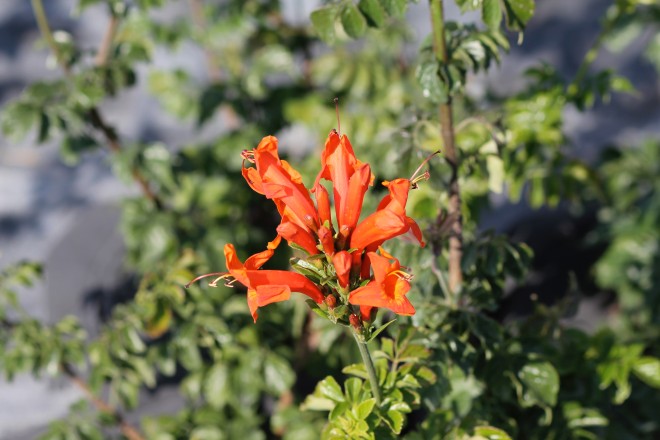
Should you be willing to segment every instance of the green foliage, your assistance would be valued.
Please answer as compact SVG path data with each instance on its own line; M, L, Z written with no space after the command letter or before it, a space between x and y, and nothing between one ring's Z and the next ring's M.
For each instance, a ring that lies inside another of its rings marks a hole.
M382 404L378 406L370 388L370 384L364 364L354 364L343 368L344 373L353 376L345 381L343 390L333 377L329 376L318 383L313 394L308 397L301 407L306 410L329 411L328 423L321 436L328 439L353 438L371 439L378 438L396 438L404 427L405 415L420 407L421 403L420 389L434 384L437 379L435 373L423 363L430 355L430 351L423 345L416 341L414 331L408 328L398 332L396 339L382 338L380 349L374 353L378 382L383 394Z
M603 227L599 232L600 240L607 241L608 248L596 267L596 277L600 284L617 292L621 306L627 312L622 314L623 324L632 331L637 332L652 324L655 330L647 336L651 337L658 327L658 312L660 305L660 281L658 277L660 264L660 236L658 212L660 201L658 194L658 142L649 140L637 148L624 150L620 152L610 151L605 156L605 160L601 170L609 203L600 210L599 217Z
M318 36L326 43L331 45L347 38L359 38L364 35L368 27L385 28L393 18L400 18L404 15L408 5L408 0L359 0L357 4L350 0L332 1L331 3L311 13L311 21Z
M451 22L446 24L447 52L448 60L446 64L435 55L431 39L427 39L426 43L421 47L420 63L416 71L416 75L421 87L423 95L434 103L446 103L451 97L463 93L467 73L488 69L493 61L500 62L500 50L508 51L509 43L498 29L481 31L474 25L467 25Z

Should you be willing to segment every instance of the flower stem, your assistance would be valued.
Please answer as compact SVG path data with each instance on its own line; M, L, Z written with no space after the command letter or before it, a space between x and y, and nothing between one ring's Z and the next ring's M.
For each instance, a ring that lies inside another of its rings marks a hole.
M368 375L371 386L372 392L376 401L377 405L380 406L382 401L378 380L373 362L366 342L361 341L357 333L354 331L352 332L358 347L364 364Z

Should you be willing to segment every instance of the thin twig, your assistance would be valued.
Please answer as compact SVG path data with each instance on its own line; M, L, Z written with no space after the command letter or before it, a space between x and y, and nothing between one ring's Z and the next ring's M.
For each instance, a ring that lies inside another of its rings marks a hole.
M122 150L120 140L114 128L106 123L102 116L96 107L94 107L89 110L88 114L92 125L100 131L104 136L110 150L114 153L118 153ZM145 177L141 174L137 168L133 167L131 172L134 179L140 188L145 197L155 203L157 208L162 208L162 203L160 199L150 187Z
M72 73L70 67L60 52L48 22L43 5L42 0L31 0L37 23L41 33L66 76L70 77ZM113 127L106 123L97 107L93 107L87 111L91 124L102 133L109 148L113 153L118 153L122 150L120 139L116 131ZM119 24L119 20L117 16L113 15L109 23L108 28L103 39L95 60L97 65L101 66L107 63L116 31ZM144 177L135 166L132 170L132 175L145 197L155 203L157 208L162 208L162 203L155 193L150 187L145 177Z
M459 288L463 281L463 276L461 268L461 262L463 251L463 243L461 205L458 170L458 156L456 148L451 97L449 97L446 103L441 104L439 108L439 116L444 146L445 155L452 171L449 184L449 199L448 214L453 221L449 238L449 287L453 294ZM438 61L446 65L449 61L446 44L443 4L443 0L429 0L430 4L433 32L434 52Z
M103 66L107 63L112 47L116 33L119 23L119 19L116 15L112 14L107 29L100 46L95 59L95 64L98 66Z
M97 410L111 416L117 423L123 435L130 440L145 440L143 436L140 434L139 430L126 421L122 414L110 405L95 395L88 383L76 373L72 366L65 362L60 363L60 371L70 379L72 383L82 390L86 397L94 406ZM7 331L12 331L20 324L18 324L3 317L0 321L0 326Z
M62 372L77 386L81 389L88 399L95 407L99 411L109 415L115 420L116 420L123 435L130 440L146 440L137 429L125 420L122 414L103 400L97 397L93 392L90 387L73 369L70 365L63 363L61 367Z

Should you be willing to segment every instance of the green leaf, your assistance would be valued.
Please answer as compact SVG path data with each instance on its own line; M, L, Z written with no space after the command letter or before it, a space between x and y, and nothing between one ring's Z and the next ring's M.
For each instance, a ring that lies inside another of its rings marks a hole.
M656 33L652 38L644 52L644 58L655 66L656 71L660 74L660 33Z
M227 438L223 431L219 428L214 426L202 426L194 429L190 434L190 440L224 440Z
M386 23L387 14L384 8L378 0L360 0L358 4L359 9L363 12L366 17L377 27L381 27Z
M646 356L640 358L633 364L632 369L633 373L641 380L648 385L655 388L660 388L660 359Z
M140 376L142 380L147 387L151 388L155 387L156 383L156 379L154 371L145 358L136 358L133 362L133 366L136 371Z
M301 405L300 409L303 411L309 411L307 410L316 411L332 411L336 405L336 402L327 398L319 397L313 394L310 394Z
M526 23L530 20L534 13L535 8L535 4L534 0L504 0L507 20L507 25L509 29L521 31L525 29Z
M359 402L360 398L360 393L363 387L363 382L359 379L354 377L346 380L344 385L346 398L349 403L355 403Z
M489 440L512 440L510 436L504 431L498 428L490 426L481 426L475 428L474 432L475 436L482 437Z
M521 406L526 407L537 405L551 407L555 405L557 401L557 396L559 389L559 377L557 372L553 365L547 362L533 362L525 365L518 373L518 377L523 385L524 389L520 400Z
M482 19L489 29L494 30L499 29L502 18L502 11L501 7L500 0L483 0L482 11Z
M464 13L468 11L478 9L481 5L483 0L455 0L456 4L461 10Z
M406 11L407 7L408 0L380 0L381 4L390 16L402 17Z
M62 142L60 152L62 159L67 165L74 165L78 163L81 154L99 146L95 139L90 136L84 135L79 136L67 136Z
M397 356L399 362L417 362L421 359L425 359L429 357L431 353L427 348L421 345L417 344L411 344L406 346L404 350Z
M119 397L124 405L128 408L136 408L138 401L139 387L127 381L121 381L117 388L117 392Z
M590 408L584 408L579 402L571 401L572 402L567 402L563 405L562 410L565 418L568 422L568 426L573 429L578 428L602 426L608 426L609 421L598 409Z
M270 352L266 357L264 364L264 377L266 382L266 386L277 394L283 393L291 388L295 381L295 373L287 361L279 355Z
M343 6L340 14L342 26L348 35L353 38L360 38L365 32L367 27L367 23L365 18L357 7L351 1Z
M386 414L385 420L387 424L396 435L400 434L403 427L404 417L402 413L398 411L393 410L389 410Z
M355 408L354 413L356 417L360 420L364 420L370 415L373 410L376 403L375 398L371 398L362 402Z
M619 53L628 47L632 42L638 38L647 27L645 24L637 20L631 20L622 25L617 26L612 30L604 34L604 43L608 50L612 52Z
M389 326L396 321L396 318L392 320L383 325L372 332L369 338L366 342L369 342L373 340Z
M146 346L142 339L136 330L131 328L126 328L123 333L123 341L127 349L134 353L140 353L145 352Z
M416 70L416 77L422 89L423 96L432 102L438 104L447 102L449 98L449 87L442 79L439 74L438 63L436 60L429 60L419 65Z
M367 380L368 378L368 374L365 367L362 363L355 364L349 365L343 368L342 371L345 374L351 375Z
M336 419L341 416L345 413L350 409L350 404L347 402L339 402L341 403L337 403L328 416L330 421Z
M335 7L329 6L313 11L310 17L313 26L321 40L330 45L334 43L336 38L335 29L335 19L337 15L337 8Z
M212 408L218 409L224 406L230 397L229 384L229 371L226 365L222 364L215 364L208 372L205 379L203 392L206 400Z
M336 402L344 402L345 400L344 395L341 388L337 382L332 376L328 376L317 385L317 388L321 395L330 399Z
M304 259L296 258L295 257L290 259L290 263L293 269L299 273L307 277L311 277L318 281L327 277L327 274L321 269L315 266Z

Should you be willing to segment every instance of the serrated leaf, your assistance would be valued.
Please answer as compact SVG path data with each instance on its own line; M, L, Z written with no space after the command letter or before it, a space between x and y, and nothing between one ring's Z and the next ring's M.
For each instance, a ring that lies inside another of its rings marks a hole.
M390 428L396 435L400 434L403 427L404 416L401 412L393 410L389 410L386 414L386 418L385 419L387 424Z
M346 34L353 38L360 38L365 32L367 27L367 23L365 18L355 4L351 2L345 4L341 11L340 16L341 22Z
M358 420L365 420L371 413L376 403L375 398L371 398L362 402L354 408L354 414Z
M313 11L310 17L313 26L321 40L330 45L334 43L336 38L335 29L335 19L337 15L337 8L330 6Z
M396 384L397 388L420 388L421 386L415 377L410 374L406 374L403 378L397 381Z

